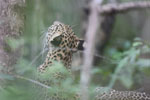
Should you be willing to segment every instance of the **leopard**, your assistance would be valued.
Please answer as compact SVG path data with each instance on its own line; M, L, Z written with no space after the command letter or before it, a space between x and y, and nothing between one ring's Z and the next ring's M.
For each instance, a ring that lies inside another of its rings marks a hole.
M98 87L94 90L95 96L95 98L93 99L98 100L150 100L150 95L144 92L130 91L118 91L114 89L111 89L107 87Z
M48 29L46 33L45 43L44 48L47 48L48 50L48 52L45 59L44 63L39 66L38 69L37 68L39 74L38 75L40 76L45 73L50 69L53 69L55 62L57 62L62 63L65 68L66 68L69 73L72 79L71 68L73 54L80 50L81 51L83 51L85 47L85 43L84 39L80 38L75 34L70 25L67 25L63 23L58 21L54 21L53 23ZM53 76L56 80L60 80L58 83L47 80L41 81L39 78L38 81L47 85L54 86L60 86L61 83L60 82L66 78L62 77L65 76L64 74L59 71L54 73L53 72L52 78ZM55 98L59 98L61 97L60 93L54 93L56 94L49 97L47 98L53 98L52 100ZM76 94L73 96L73 100L78 100L74 98L78 98L78 94Z
M46 45L48 48L49 49L53 46L54 48L51 50L49 50L47 56L44 63L38 68L39 72L44 72L48 66L52 66L53 61L55 61L63 63L64 65L67 69L71 69L72 55L79 50L84 50L85 46L85 44L84 40L76 36L73 31L71 27L72 26L66 25L58 21L55 21L48 29L46 36Z
M43 73L49 68L53 66L53 64L55 61L63 63L64 67L68 70L70 71L71 67L72 59L73 54L80 50L84 50L86 47L86 45L85 40L80 38L76 36L71 27L71 26L65 24L58 21L55 21L48 29L48 30L46 33L46 42L45 47L49 48L48 49L48 52L45 60L43 64L38 67L38 72ZM97 87L94 91L95 96L94 97L92 100L150 100L150 96L148 94L139 92L129 91L117 91L112 89L108 91L103 91L103 88L101 87ZM49 100L63 100L57 92L55 95L50 97L51 99ZM81 93L79 92L74 94L73 100L78 100L81 98ZM57 80L59 76L62 77L61 73L58 72L59 74L56 73L54 77L56 77ZM63 99L66 100L71 100L73 99Z

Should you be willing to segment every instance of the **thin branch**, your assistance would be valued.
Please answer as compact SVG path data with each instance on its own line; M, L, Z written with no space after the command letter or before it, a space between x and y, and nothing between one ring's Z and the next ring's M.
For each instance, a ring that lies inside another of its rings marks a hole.
M25 80L38 85L48 89L52 88L51 87L37 81L32 79L21 76L17 75L13 75L14 77Z
M98 7L98 11L102 14L118 13L126 12L127 11L139 9L150 8L150 1L137 1L135 2L130 2L118 4L119 3L114 4L116 3L110 4L108 4Z
M28 67L30 67L36 62L34 61L38 61L37 60L44 52L48 50L49 49L46 49L42 51L36 56L34 58L31 62L32 63L29 63Z

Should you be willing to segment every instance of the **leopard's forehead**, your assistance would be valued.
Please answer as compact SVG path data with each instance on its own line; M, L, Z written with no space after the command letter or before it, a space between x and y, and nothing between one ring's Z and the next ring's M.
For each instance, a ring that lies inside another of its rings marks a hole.
M49 41L51 41L55 38L65 33L66 33L66 26L68 26L60 22L56 21L48 28L47 35L48 38L49 36Z
M58 21L55 21L48 29L46 33L45 39L46 37L44 44L45 42L44 47L44 48L48 48L48 49L52 47L56 47L53 45L52 46L52 41L58 37L60 38L60 42L63 43L65 42L62 42L67 40L68 42L68 39L71 39L69 38L73 33L71 26L64 24ZM60 47L62 45L61 43Z

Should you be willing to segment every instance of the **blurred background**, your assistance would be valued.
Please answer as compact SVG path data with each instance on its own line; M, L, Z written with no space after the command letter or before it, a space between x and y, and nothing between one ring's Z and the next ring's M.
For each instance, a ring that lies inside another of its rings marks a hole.
M12 73L13 74L33 79L36 78L34 74L38 66L44 62L46 53L42 54L43 46L43 42L45 34L48 28L53 22L57 20L69 25L73 28L75 34L80 38L84 38L86 31L86 27L88 16L90 12L86 7L89 0L24 0L1 0L0 3L0 55L0 100L16 100L16 96L18 100L24 100L31 99L37 95L35 91L31 88L31 84L35 84L26 79L13 77ZM134 90L143 92L150 93L150 31L150 9L146 8L141 10L133 10L123 13L105 15L101 26L99 29L103 31L103 33L97 33L96 38L96 48L94 58L94 63L92 71L92 80L91 84L94 86L105 86L112 87L118 90ZM79 70L82 65L82 56L83 52L81 51L74 55L74 58L72 66L76 68L75 70L77 75L77 79L79 82ZM103 4L110 3L121 3L135 1L141 1L139 0L104 0Z

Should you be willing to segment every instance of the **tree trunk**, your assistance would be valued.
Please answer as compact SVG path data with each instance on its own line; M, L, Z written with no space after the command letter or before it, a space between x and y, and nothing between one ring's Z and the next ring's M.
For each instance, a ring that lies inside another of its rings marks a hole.
M17 39L22 34L24 25L24 14L25 16L23 9L24 11L25 5L25 0L1 0L0 3L0 72L6 72L4 73L11 72L14 68L12 67L13 63L14 65L18 56L19 56L18 49L14 50L11 50L11 49L7 44L6 38L15 38Z

